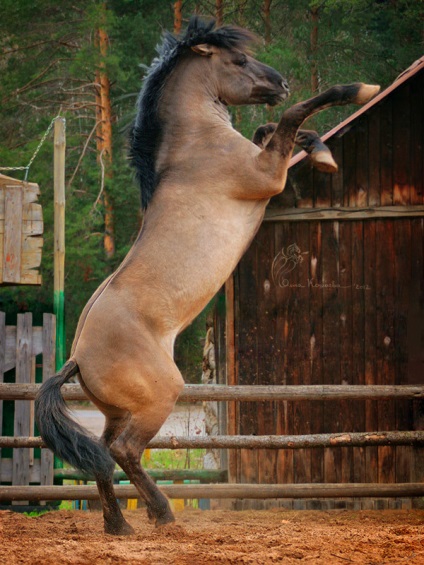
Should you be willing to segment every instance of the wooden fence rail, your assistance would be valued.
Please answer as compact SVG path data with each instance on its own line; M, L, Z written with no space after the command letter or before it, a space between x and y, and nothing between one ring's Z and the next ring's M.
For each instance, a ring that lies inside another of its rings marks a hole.
M324 448L329 447L412 446L416 447L424 445L424 431L378 431L366 432L301 435L238 436L178 437L156 437L149 444L148 448L167 449L185 449L196 448L219 449L287 449L292 450L317 447ZM411 482L394 484L356 483L330 484L214 484L164 485L160 487L171 498L185 498L276 499L357 497L364 498L424 497L424 484ZM412 386L358 385L258 386L191 385L186 385L179 399L185 401L253 401L352 400L419 399L424 398L424 386ZM97 486L35 486L0 486L0 501L17 501L98 499ZM33 401L40 385L32 383L0 383L0 405L2 400ZM15 433L15 437L0 437L0 448L26 448L45 447L41 438ZM66 400L88 400L78 384L68 384L61 389ZM132 485L116 485L115 490L117 498L138 498L138 493Z
M197 449L201 448L212 449L298 449L318 447L355 447L401 445L420 446L424 445L424 431L386 431L384 432L365 432L307 435L295 435L241 436L237 435L231 436L222 435L201 437L191 436L185 436L157 437L150 442L147 447L151 449ZM2 436L0 440L0 447L23 448L46 447L40 437L14 437Z
M186 385L178 398L182 401L250 401L254 402L261 401L292 401L315 400L382 400L398 398L411 399L419 399L424 398L424 386L406 385L304 385L297 386L293 385L280 386L276 385L244 385L238 386L216 385ZM34 400L40 385L32 384L0 383L0 400ZM80 401L86 401L87 397L81 388L79 384L70 384L62 386L62 392L65 400Z
M161 485L161 489L169 498L187 499L210 498L251 499L320 498L363 497L381 498L400 497L413 497L424 496L424 484L416 483L381 484L359 483L346 483L344 484L219 484L207 485L198 484L182 485ZM100 498L96 485L82 486L1 486L0 491L0 501L39 500L91 500ZM131 485L115 485L114 488L117 498L139 498L140 496L135 487Z

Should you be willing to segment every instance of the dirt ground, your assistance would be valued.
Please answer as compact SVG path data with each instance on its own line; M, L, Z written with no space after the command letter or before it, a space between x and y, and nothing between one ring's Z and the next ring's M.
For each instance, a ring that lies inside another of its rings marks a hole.
M137 534L127 537L113 537L102 533L102 518L100 512L56 511L34 518L7 511L0 511L0 563L50 565L55 564L176 564L180 565L229 564L307 563L338 564L354 563L367 564L424 564L424 510L350 511L291 511L278 509L274 511L212 511L186 510L177 514L177 524L156 530L147 522L145 510L126 511L126 518L135 527Z

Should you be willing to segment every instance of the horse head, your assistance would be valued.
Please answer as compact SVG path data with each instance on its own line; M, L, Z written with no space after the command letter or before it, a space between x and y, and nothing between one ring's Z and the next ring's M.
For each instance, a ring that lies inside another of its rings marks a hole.
M288 98L289 88L286 79L274 69L258 61L246 50L235 47L221 46L205 43L192 46L192 51L208 60L208 74L216 86L219 100L227 105L267 104L273 106Z

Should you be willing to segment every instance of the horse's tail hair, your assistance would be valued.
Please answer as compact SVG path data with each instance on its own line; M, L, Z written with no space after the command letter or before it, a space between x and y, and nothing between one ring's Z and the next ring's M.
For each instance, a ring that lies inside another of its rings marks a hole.
M83 472L92 475L102 475L111 473L114 467L114 463L107 448L94 436L90 435L88 431L71 418L70 412L59 389L73 376L79 373L78 364L71 358L58 373L47 380L41 387L35 400L35 417L39 432L45 444L61 459Z

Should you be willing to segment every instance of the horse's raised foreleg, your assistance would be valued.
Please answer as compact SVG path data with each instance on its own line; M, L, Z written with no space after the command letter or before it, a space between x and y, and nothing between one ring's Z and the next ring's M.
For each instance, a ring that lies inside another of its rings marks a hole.
M376 95L380 88L375 85L368 85L361 83L341 86L335 86L316 96L306 101L296 104L284 112L275 131L260 157L260 160L268 161L269 156L273 153L279 154L283 159L283 164L280 160L280 166L287 167L290 158L293 150L298 130L304 121L316 113L333 106L337 106L349 104L365 104Z
M337 172L338 166L334 160L330 150L321 140L317 132L310 130L303 130L301 129L296 132L295 144L302 148L309 156L314 167L323 172L330 173ZM277 128L278 123L269 123L258 127L254 134L252 141L258 146L264 149L268 143Z
M343 106L347 104L365 104L375 96L380 89L380 86L359 83L342 86L334 86L308 100L296 104L284 112L273 135L258 157L258 165L261 170L267 170L272 179L276 182L277 189L280 181L284 185L290 160L296 140L298 130L305 120L315 114L333 106Z

